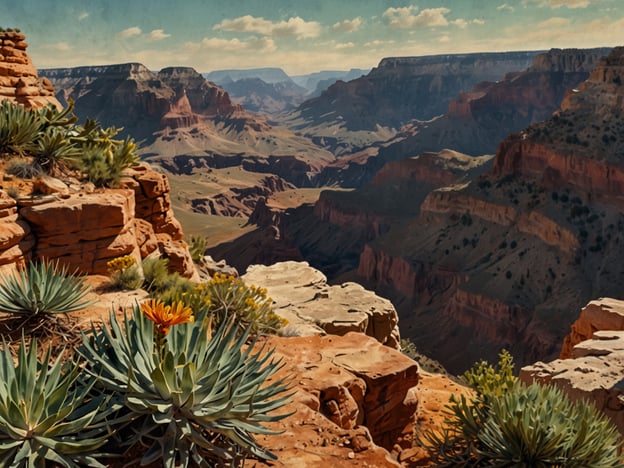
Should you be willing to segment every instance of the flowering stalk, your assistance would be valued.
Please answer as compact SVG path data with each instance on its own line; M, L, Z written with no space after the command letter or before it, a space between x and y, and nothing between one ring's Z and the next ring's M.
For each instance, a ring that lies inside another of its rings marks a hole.
M171 326L178 324L192 322L194 321L193 312L191 308L186 306L181 302L175 302L171 305L165 305L161 300L151 299L141 304L141 311L151 320L155 323L154 332L154 340L155 350L159 355L161 359L164 359L167 337Z

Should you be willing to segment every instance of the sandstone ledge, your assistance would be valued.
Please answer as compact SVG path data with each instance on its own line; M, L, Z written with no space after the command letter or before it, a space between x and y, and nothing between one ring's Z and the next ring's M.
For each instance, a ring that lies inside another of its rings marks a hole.
M416 386L419 380L419 365L399 352L381 345L375 340L360 333L348 333L344 336L266 337L266 344L276 350L275 357L283 359L285 365L278 375L290 377L297 390L290 402L282 411L295 413L282 421L270 424L271 429L285 431L279 436L258 436L260 443L278 455L279 460L271 465L281 467L301 467L352 466L387 467L400 466L383 447L396 451L413 446L414 425L417 419L418 400ZM253 462L250 466L265 466L260 462Z
M534 381L556 385L563 390L573 400L586 400L591 402L614 422L620 432L624 433L624 301L606 298L591 302L584 308L579 319L572 326L571 332L565 340L561 358L548 363L539 362L521 369L519 378L526 383Z
M298 262L288 261L274 264L270 266L252 265L242 279L248 284L253 284L267 288L269 296L273 299L276 313L287 319L289 323L286 333L307 336L327 333L338 335L343 335L349 332L360 332L373 337L383 344L396 349L400 346L400 338L398 326L398 316L394 307L389 301L355 283L349 283L333 286L327 284L327 279L323 273L309 266L308 262Z

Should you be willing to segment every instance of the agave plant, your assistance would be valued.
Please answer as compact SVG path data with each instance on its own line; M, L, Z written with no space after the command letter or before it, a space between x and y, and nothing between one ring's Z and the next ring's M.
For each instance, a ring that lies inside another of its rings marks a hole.
M49 314L68 313L83 309L92 303L87 297L90 289L86 284L85 278L71 275L65 267L60 267L57 263L46 261L36 263L31 263L25 268L9 275L0 284L0 311L10 313L34 316L43 316Z
M93 379L89 382L81 377L82 372L78 363L63 363L62 352L49 367L51 353L49 348L41 364L37 359L37 346L33 339L27 352L23 337L15 363L7 343L0 352L0 466L11 467L44 467L47 460L57 466L72 468L79 464L105 468L95 457L101 457L97 450L109 439L105 420L114 408L108 405L109 398L103 394L92 392Z
M20 105L11 103L4 99L0 103L0 155L7 154L23 156L31 151L34 147L35 141L40 131L42 122L38 113L26 109Z
M273 434L262 423L283 419L286 415L269 414L283 406L288 401L288 384L282 379L266 382L281 366L281 362L273 360L273 350L256 349L253 343L245 348L248 333L237 337L236 327L223 324L212 337L210 320L200 317L189 323L182 323L188 318L183 308L170 309L168 313L151 313L151 321L135 305L132 320L124 316L123 327L111 312L110 328L105 327L100 331L92 330L92 336L83 335L83 345L78 351L90 364L89 368L107 392L113 392L125 406L125 415L134 432L126 441L126 445L148 447L140 461L142 465L161 460L164 467L213 466L208 460L224 465L234 466L250 454L265 459L276 459L274 455L258 445L252 434ZM165 340L154 339L159 316L166 317L169 327ZM182 316L173 317L178 311Z
M75 160L81 154L80 150L71 140L68 136L66 130L55 126L53 126L40 134L32 151L38 166L48 173L52 173L60 167L67 165Z

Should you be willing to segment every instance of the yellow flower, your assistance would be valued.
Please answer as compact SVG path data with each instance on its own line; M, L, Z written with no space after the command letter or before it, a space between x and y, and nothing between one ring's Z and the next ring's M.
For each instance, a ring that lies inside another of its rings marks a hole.
M141 311L151 320L157 325L157 331L164 335L168 334L170 327L177 324L192 322L194 321L193 312L191 308L186 306L181 302L175 302L171 305L166 305L159 300L151 299L141 304Z

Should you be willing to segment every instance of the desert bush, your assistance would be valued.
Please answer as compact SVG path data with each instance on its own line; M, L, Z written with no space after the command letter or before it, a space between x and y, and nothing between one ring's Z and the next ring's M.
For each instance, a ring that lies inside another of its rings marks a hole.
M79 134L74 137L75 141L80 142L83 154L76 164L77 169L84 173L91 182L100 187L113 187L118 184L123 170L139 163L138 147L132 138L128 137L124 140L119 140L112 138L122 130L114 127L103 129L95 120L87 119Z
M36 316L43 316L51 314L69 313L80 310L88 306L91 302L87 297L90 289L86 283L84 277L76 276L68 272L67 267L60 267L58 263L47 261L32 263L15 273L7 275L0 284L0 311L8 313Z
M437 466L521 466L544 467L552 466L565 467L610 467L623 466L618 453L620 443L617 431L604 415L600 414L587 402L571 403L562 391L554 387L535 384L526 386L513 376L513 362L509 353L502 353L497 368L481 361L463 376L466 381L475 387L476 395L474 399L452 397L447 409L446 427L439 432L429 431L424 436L424 442Z
M98 392L91 392L94 380L81 378L81 366L76 363L63 365L63 354L59 355L53 362L49 348L42 362L37 361L37 343L32 339L28 352L23 338L15 362L9 347L4 342L4 347L0 352L0 465L7 467L35 467L52 466L75 467L81 465L105 468L97 459L99 449L107 440L108 432L104 421L113 408L108 405L108 397Z
M263 459L276 459L275 455L259 446L252 434L272 434L262 423L283 419L286 415L269 414L282 407L288 400L288 384L282 379L269 380L282 365L273 359L273 350L258 349L254 342L245 347L249 331L237 337L235 326L225 323L213 334L210 320L204 313L192 318L191 310L179 303L169 306L154 300L144 305L134 307L132 319L124 318L122 325L112 312L109 324L98 331L93 327L91 336L83 335L83 345L78 351L89 363L88 371L98 378L99 385L125 407L118 416L118 423L125 422L127 426L116 426L121 432L122 445L132 451L143 450L139 458L142 465L161 460L164 467L214 466L239 466L247 456L253 455Z
M71 140L64 129L53 126L44 131L39 133L31 152L34 157L34 164L47 173L52 174L65 169L74 163L81 153L80 149Z
M41 168L32 158L21 158L19 157L8 160L5 166L5 172L7 173L23 179L30 179L39 177L44 174Z
M210 299L207 311L217 324L232 320L237 323L241 332L249 328L254 333L275 333L287 323L272 310L272 298L268 298L266 289L254 286L247 286L242 279L220 273L216 273L210 281L199 285L195 288L196 294L207 295Z
M54 106L50 105L38 111L28 110L20 105L2 101L0 105L0 157L15 156L23 157L27 156L35 158L33 165L48 173L61 172L68 168L78 169L86 175L96 186L116 186L124 169L137 164L139 160L137 145L132 138L118 139L113 138L121 130L114 127L102 128L98 122L88 118L83 125L76 124L77 118L73 113L74 106L72 100L66 108L59 110Z
M185 302L189 306L193 305L190 297L195 287L195 283L175 272L169 272L168 267L168 259L159 257L147 257L142 262L144 277L143 287L155 297L168 304L177 301Z
M205 237L197 235L193 235L190 239L189 245L189 249L193 262L197 264L201 264L204 258L207 246L207 241Z
M130 255L127 255L113 259L106 263L110 274L110 282L111 286L117 289L128 290L132 290L140 288L143 284L143 278L134 257Z

